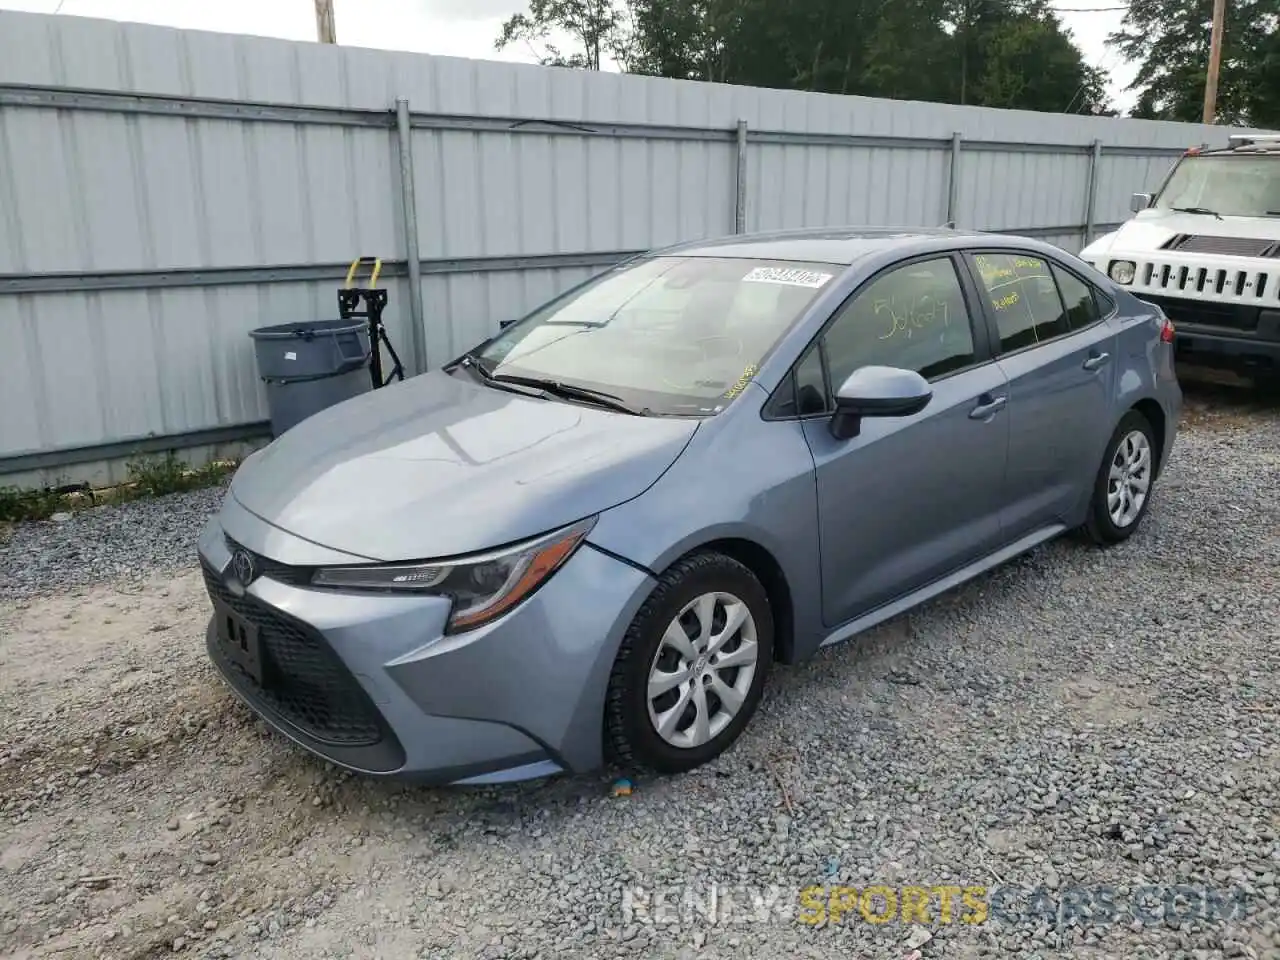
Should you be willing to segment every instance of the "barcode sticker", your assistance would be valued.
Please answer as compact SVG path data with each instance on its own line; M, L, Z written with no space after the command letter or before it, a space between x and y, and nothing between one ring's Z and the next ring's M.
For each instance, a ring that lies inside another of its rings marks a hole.
M831 279L832 274L796 268L759 267L752 270L743 278L743 282L754 282L777 283L818 289Z

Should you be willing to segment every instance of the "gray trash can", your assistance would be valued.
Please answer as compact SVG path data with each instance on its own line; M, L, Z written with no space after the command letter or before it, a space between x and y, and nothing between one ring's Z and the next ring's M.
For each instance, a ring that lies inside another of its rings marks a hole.
M363 319L341 319L337 320L295 322L251 330L259 376L265 382L273 435L278 436L304 419L328 407L371 390L372 384L368 370L371 354L367 325Z

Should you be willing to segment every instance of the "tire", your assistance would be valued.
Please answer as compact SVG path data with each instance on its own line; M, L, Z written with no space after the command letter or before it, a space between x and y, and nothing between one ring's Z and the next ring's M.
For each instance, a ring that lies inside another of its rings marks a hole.
M1108 443L1107 451L1097 473L1085 528L1087 535L1096 545L1109 546L1127 540L1140 527L1149 507L1156 477L1156 461L1159 454L1154 432L1147 418L1137 410L1130 410L1121 420ZM1113 482L1120 493L1120 503L1132 505L1139 485L1132 482L1144 479L1146 485L1136 510L1119 510L1119 517L1113 511ZM1146 454L1145 476L1129 461L1136 446L1140 448L1145 442ZM1112 467L1125 471L1119 481L1112 477ZM1127 499L1123 496L1125 486L1130 491Z
M625 767L640 766L662 773L682 773L709 762L735 742L756 711L773 656L774 623L767 593L753 573L743 564L721 553L703 552L681 559L664 573L626 632L610 675L605 712L606 748L613 761ZM672 686L650 701L649 681L656 671ZM724 630L730 611L746 616L733 631ZM669 627L682 631L687 645L669 642ZM703 630L698 611L711 609L711 630ZM723 657L736 661L717 667ZM700 714L706 718L705 728L697 723ZM741 700L735 711L730 708L736 698ZM662 720L666 736L657 729Z

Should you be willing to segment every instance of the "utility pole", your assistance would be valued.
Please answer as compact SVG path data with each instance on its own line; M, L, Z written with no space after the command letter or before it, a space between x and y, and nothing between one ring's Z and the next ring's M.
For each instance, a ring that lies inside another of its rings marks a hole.
M1226 0L1214 0L1210 53L1206 81L1203 120L1204 124L1214 124L1217 112L1216 107L1220 68L1225 15Z
M336 44L336 31L333 4L333 0L314 0L317 29L317 36L320 43Z

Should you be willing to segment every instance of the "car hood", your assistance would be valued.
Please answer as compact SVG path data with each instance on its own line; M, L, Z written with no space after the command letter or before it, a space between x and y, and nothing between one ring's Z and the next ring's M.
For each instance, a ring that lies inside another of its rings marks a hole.
M338 404L305 419L246 461L232 480L231 494L240 505L266 522L319 545L374 560L392 561L448 557L486 549L527 538L596 513L638 496L660 477L682 451L697 428L697 420L640 417L572 403L521 396L436 370Z
M1211 216L1151 209L1141 212L1114 231L1099 237L1081 252L1083 257L1113 253L1137 254L1156 251L1178 234L1280 240L1280 218L1251 218L1226 216L1221 221Z

